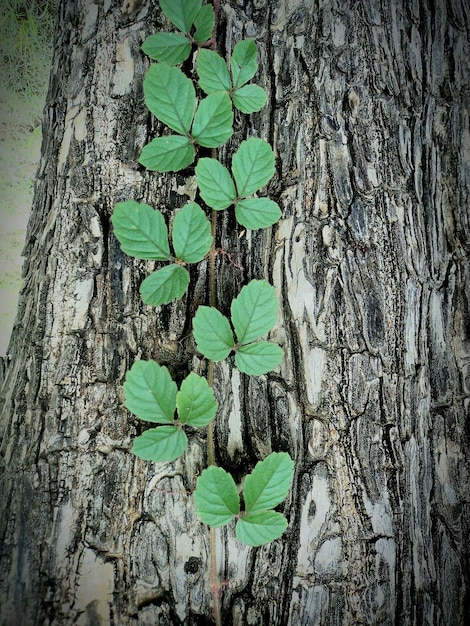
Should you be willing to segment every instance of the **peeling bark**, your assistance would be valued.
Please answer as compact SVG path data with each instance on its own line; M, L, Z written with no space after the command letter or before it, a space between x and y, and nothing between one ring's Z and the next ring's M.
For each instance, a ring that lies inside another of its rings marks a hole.
M280 223L264 232L243 232L228 211L219 218L218 245L229 254L217 258L218 302L224 312L249 278L267 278L274 284L280 300L279 322L271 337L285 347L286 357L279 370L261 378L244 377L227 361L217 365L215 389L220 405L216 428L217 460L239 480L270 451L288 450L297 463L293 488L282 509L290 523L281 540L255 550L237 543L232 526L218 533L223 622L237 625L464 624L470 611L468 537L470 488L468 414L470 377L469 286L469 10L466 2L438 0L431 11L424 3L395 0L391 3L290 0L235 2L221 2L219 51L227 56L241 37L254 38L260 50L259 81L270 95L266 109L247 120L238 115L231 148L251 133L271 141L276 153L276 175L268 190L284 211ZM141 85L147 62L139 47L146 35L168 25L153 2L63 1L58 8L55 54L44 118L44 137L33 211L26 238L23 288L8 357L1 364L2 391L1 622L3 626L48 624L191 625L212 623L207 529L197 519L191 494L205 463L205 435L195 434L182 460L166 464L143 463L130 453L131 440L143 427L123 406L122 384L126 372L137 358L155 358L180 378L191 370L204 371L189 333L197 304L206 302L206 263L192 270L192 290L181 302L156 310L142 304L137 287L154 264L125 257L111 231L110 216L117 201L133 198L157 206L168 217L194 193L190 177L146 173L136 162L144 144L163 128L145 110ZM231 150L223 148L220 157L228 161Z

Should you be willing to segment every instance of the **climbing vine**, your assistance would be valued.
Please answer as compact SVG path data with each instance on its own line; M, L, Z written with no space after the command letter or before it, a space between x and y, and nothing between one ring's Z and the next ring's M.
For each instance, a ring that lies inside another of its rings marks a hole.
M215 20L214 7L199 0L160 0L161 10L177 29L178 33L161 32L147 37L141 49L153 60L144 78L144 100L150 112L169 129L162 136L154 138L143 148L139 162L149 170L162 173L179 171L194 166L200 204L191 201L177 211L169 229L162 213L149 205L133 200L117 203L112 216L114 231L124 252L136 258L158 261L161 266L143 280L139 290L144 303L157 307L181 298L189 287L190 275L187 266L209 258L211 277L208 304L199 306L192 321L193 335L199 353L208 360L207 379L191 371L178 388L167 368L152 360L135 362L126 375L124 390L125 406L141 419L157 425L146 430L134 440L132 452L142 459L155 462L167 462L178 458L188 446L188 435L193 428L211 428L218 412L218 405L213 392L213 364L234 354L235 366L246 375L259 376L277 367L284 356L281 347L265 338L276 323L278 303L273 286L263 279L254 279L244 286L230 305L230 320L215 307L214 267L217 212L230 209L243 227L254 230L270 227L281 217L281 211L276 202L260 194L274 174L274 153L268 142L252 136L242 142L232 156L230 169L217 160L217 151L233 134L234 107L245 115L261 110L267 101L265 90L251 82L258 69L256 44L248 39L237 42L228 63L216 52L213 36ZM198 479L194 496L198 517L213 529L236 519L236 537L250 546L259 546L279 538L287 527L287 518L273 509L286 498L293 476L293 461L286 452L274 452L259 462L243 483L243 510L238 489L232 476L214 463L213 438L208 436L208 466ZM186 75L182 67L194 52L195 68ZM211 149L211 157L198 155L205 148Z

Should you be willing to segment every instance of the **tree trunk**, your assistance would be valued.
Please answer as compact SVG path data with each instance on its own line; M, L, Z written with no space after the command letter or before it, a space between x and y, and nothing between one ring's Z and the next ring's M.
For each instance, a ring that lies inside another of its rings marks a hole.
M256 379L241 375L228 360L216 366L215 388L220 404L215 431L218 463L239 479L271 451L289 451L295 460L295 481L283 509L290 523L282 538L256 550L236 542L233 525L217 533L223 624L276 626L360 624L461 625L470 613L468 536L469 512L470 267L469 260L469 9L464 0L437 0L432 11L423 3L394 0L390 3L289 0L231 2L221 1L218 37L219 52L227 56L240 38L254 38L260 50L259 81L270 94L267 107L247 120L237 118L232 148L251 133L270 141L277 155L277 174L269 189L283 210L282 220L270 230L243 233L229 211L220 214L217 245L230 254L217 256L218 303L223 312L250 278L266 278L275 285L281 303L279 323L273 335L287 353L278 371ZM163 128L150 117L143 102L142 81L148 62L139 47L146 35L168 26L155 2L65 1L59 3L54 60L44 119L44 139L33 210L26 241L23 290L5 369L2 400L1 625L191 625L212 623L208 530L197 518L191 493L205 464L205 437L194 435L182 460L152 465L130 454L131 441L142 426L123 406L122 386L125 373L137 358L153 358L179 376L204 367L191 340L191 321L198 304L207 302L205 262L192 270L193 288L183 301L156 309L143 305L137 287L153 265L124 256L112 232L110 217L115 203L134 197L170 214L192 194L191 178L146 172L136 163L143 145ZM220 157L229 162L231 151L223 149Z

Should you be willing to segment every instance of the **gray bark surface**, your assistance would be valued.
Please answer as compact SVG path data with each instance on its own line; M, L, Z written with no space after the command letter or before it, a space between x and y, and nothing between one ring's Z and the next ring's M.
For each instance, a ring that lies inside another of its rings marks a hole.
M437 0L432 10L423 3L394 0L390 3L289 0L235 2L221 1L218 51L227 56L240 38L254 38L260 50L258 82L269 92L268 107L247 119L237 115L234 137L220 155L229 164L231 149L253 133L271 142L277 155L276 174L268 190L284 211L280 223L264 232L243 232L230 211L219 214L218 245L228 253L217 256L218 302L223 313L248 279L265 277L273 283L280 300L279 320L271 338L283 345L287 356L278 370L258 379L241 375L229 360L217 365L215 388L220 404L216 428L217 460L239 480L271 451L287 450L296 459L294 485L282 509L290 526L280 540L256 550L237 543L232 525L218 533L223 624L275 626L362 624L463 625L470 614L468 541L470 485L468 410L470 383L469 59L469 6L464 0ZM168 217L195 192L187 176L148 173L136 163L144 143L164 129L146 112L141 81L149 63L139 48L146 35L168 26L154 2L59 2L54 60L44 118L44 141L33 210L25 246L24 284L8 357L2 365L0 558L0 625L69 625L167 626L212 624L208 529L197 520L191 495L205 462L205 435L195 434L183 459L167 464L147 464L130 454L133 437L145 427L123 407L122 383L134 360L151 357L168 366L176 378L204 368L191 339L191 320L199 303L207 303L205 262L192 269L193 285L184 300L156 310L142 304L137 287L154 265L125 257L111 231L110 216L117 201L133 198L160 208Z

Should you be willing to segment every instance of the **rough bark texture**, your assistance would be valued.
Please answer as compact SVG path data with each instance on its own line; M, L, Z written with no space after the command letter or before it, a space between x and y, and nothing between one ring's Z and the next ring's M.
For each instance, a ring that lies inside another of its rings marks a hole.
M297 462L293 488L283 508L290 525L281 540L255 550L236 543L232 526L218 534L223 624L276 626L360 624L462 625L470 612L468 539L469 509L468 417L470 378L469 151L469 8L465 0L438 0L431 9L425 2L394 0L390 3L293 0L222 2L218 36L220 53L228 55L239 38L254 37L260 49L259 81L269 92L268 107L248 120L237 116L233 147L251 133L271 141L277 154L277 173L269 192L282 206L283 218L275 228L250 234L239 230L230 211L219 218L219 243L244 270L234 267L226 255L217 257L219 302L224 311L247 279L265 277L274 283L281 302L279 323L272 337L284 345L287 357L278 371L262 378L246 378L225 361L216 368L216 389L221 405L216 430L218 461L239 479L271 450L288 450ZM114 203L129 198L145 201L170 214L191 195L191 178L147 173L136 162L143 144L161 130L142 104L142 81L147 62L139 48L146 35L167 26L154 2L60 1L54 63L44 122L44 143L33 213L27 234L23 292L4 374L2 421L1 625L186 625L211 623L207 530L196 518L191 492L205 464L205 437L195 435L181 462L154 465L137 460L128 450L141 424L123 408L122 385L125 373L137 358L154 358L180 376L203 367L189 335L196 304L206 301L206 264L192 270L194 282L187 299L157 310L142 305L137 288L153 264L131 260L122 254L109 225ZM220 152L228 160L230 147Z

